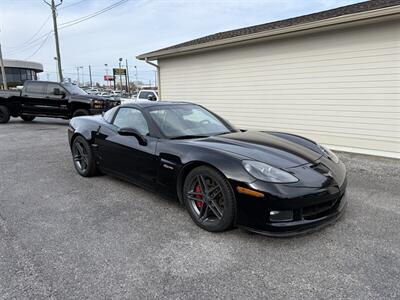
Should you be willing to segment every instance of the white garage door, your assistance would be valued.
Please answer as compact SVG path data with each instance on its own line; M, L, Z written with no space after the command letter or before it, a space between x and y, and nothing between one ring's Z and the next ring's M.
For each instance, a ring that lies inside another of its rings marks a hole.
M400 158L400 21L392 21L367 26L323 32L295 38L289 38L215 51L160 60L162 95L163 100L183 100L196 102L205 106L229 120L240 128L285 131L303 135L336 149L396 157Z

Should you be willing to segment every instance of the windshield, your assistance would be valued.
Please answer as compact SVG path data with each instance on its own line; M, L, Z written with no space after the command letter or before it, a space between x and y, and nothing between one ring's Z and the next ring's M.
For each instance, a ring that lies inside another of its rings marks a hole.
M72 84L68 83L70 84L65 84L61 85L71 94L74 95L88 95L87 93L76 85Z
M164 135L169 138L178 138L203 137L226 133L234 131L232 127L222 121L217 117L202 107L195 105L173 105L171 106L159 106L150 108L149 113L151 117L158 126Z

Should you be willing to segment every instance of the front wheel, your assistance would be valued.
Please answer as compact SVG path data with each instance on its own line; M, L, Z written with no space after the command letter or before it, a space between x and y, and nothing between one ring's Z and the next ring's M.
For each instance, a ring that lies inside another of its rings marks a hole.
M80 175L84 177L90 177L96 174L97 171L96 167L95 160L91 147L87 141L82 136L78 136L73 141L71 149L75 168Z
M219 232L224 231L232 227L236 210L235 196L229 183L223 175L213 168L206 166L202 166L196 168L190 172L185 180L183 191L183 198L187 209L194 222L200 227L211 232Z
M5 106L0 106L0 123L8 123L10 119L10 114L9 109Z
M27 115L22 115L21 118L23 120L29 122L33 121L35 118L35 116Z
M88 109L78 109L74 111L72 117L86 116L91 114L90 113Z

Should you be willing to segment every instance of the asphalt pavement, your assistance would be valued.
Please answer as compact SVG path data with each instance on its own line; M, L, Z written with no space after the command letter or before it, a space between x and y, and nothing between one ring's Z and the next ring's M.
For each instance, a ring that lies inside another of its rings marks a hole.
M293 238L271 238L236 229L223 233L213 234L196 227L183 207L176 202L162 196L108 176L81 178L74 169L67 141L67 120L38 119L28 124L17 118L7 124L0 124L0 298L5 299L222 299L375 299L400 298L400 160L344 153L339 154L348 167L348 207L343 217L335 224L315 233Z

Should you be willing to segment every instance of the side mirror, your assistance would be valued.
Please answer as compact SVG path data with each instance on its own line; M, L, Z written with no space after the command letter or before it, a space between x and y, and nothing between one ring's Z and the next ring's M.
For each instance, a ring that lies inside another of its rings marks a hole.
M123 136L134 136L138 141L140 145L145 146L147 145L147 141L145 137L139 133L136 129L130 128L120 128L118 131L119 134Z
M60 90L59 88L54 88L53 90L53 94L59 96L65 96L65 92Z

